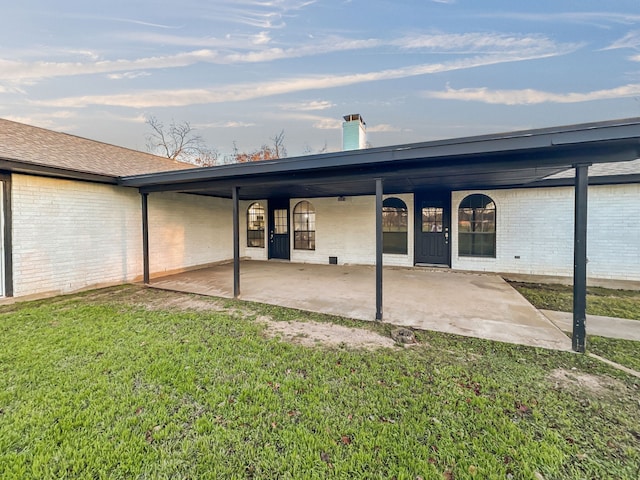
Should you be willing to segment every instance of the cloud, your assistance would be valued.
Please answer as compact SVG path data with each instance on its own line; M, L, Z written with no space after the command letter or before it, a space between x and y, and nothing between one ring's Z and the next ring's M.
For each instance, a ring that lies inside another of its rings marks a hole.
M572 23L587 24L609 29L610 23L630 25L640 22L640 14L632 13L618 13L603 11L601 12L557 12L552 14L546 13L532 13L494 12L486 14L478 14L477 17L492 18L503 18L524 21L532 21L549 23L553 22Z
M290 12L298 11L306 7L315 3L315 0L247 0L241 1L216 2L214 20L218 20L228 21L262 29L280 29L286 26L284 18L291 14Z
M243 128L255 126L257 124L253 123L240 121L225 121L223 122L204 123L194 124L194 127L199 128Z
M131 19L119 18L109 18L109 20L117 21L118 22L129 23L138 25L151 27L165 29L178 29L183 27L181 26L176 26L160 24L142 21L142 20Z
M77 62L47 62L43 61L30 63L0 59L0 80L6 80L16 82L22 82L28 80L57 77L94 74L106 74L115 72L188 66L203 61L211 61L218 57L216 52L209 50L197 50L169 56L150 57L132 60L110 60L87 63Z
M35 113L29 116L11 115L2 115L5 119L17 122L56 130L61 131L70 131L76 127L74 126L60 126L59 120L67 120L77 118L77 113L73 111L63 110L58 110L58 111L43 113Z
M237 42L238 38L247 39L246 44L250 45L250 35L227 36L223 38L209 36L199 37L150 32L127 32L125 33L117 34L118 38L138 43L142 42L164 46L170 45L171 46L217 48L229 48L234 46L234 41Z
M313 128L324 130L334 130L342 128L342 121L338 119L332 118L318 118L313 124Z
M279 105L279 109L280 108L284 110L305 111L312 111L323 110L331 108L336 105L328 101L310 101L308 102L294 103Z
M461 53L507 53L528 54L548 53L563 54L578 49L581 44L560 44L542 35L521 35L493 33L479 33L472 32L460 34L423 34L407 36L392 43L404 49L424 49L434 52Z
M636 62L640 62L640 54L638 55L637 55L629 57L629 60Z
M35 105L51 106L65 108L81 108L90 105L120 106L134 108L173 107L201 104L221 103L236 101L244 101L288 93L310 90L334 88L369 82L404 78L467 69L509 62L515 62L545 57L554 55L546 52L541 54L525 56L509 55L492 55L471 57L448 62L416 65L395 69L344 75L311 76L288 78L276 81L260 83L237 84L228 86L196 89L162 90L151 90L123 94L79 96L48 100L34 101Z
M491 104L514 105L531 105L545 103L576 103L600 100L631 97L640 95L640 84L629 84L620 87L583 93L554 93L531 89L513 90L491 90L485 87L481 88L454 89L448 88L444 91L431 91L423 92L423 97L450 100L473 101Z
M95 20L116 22L121 23L125 23L148 27L163 29L179 29L184 27L177 25L169 25L150 22L142 20L126 18L116 17L106 17L94 15L78 14L71 14L69 15L65 15L65 17L82 20Z
M636 30L628 33L624 36L603 49L601 50L608 50L626 48L635 48L640 47L640 30Z
M407 50L425 49L434 52L526 56L539 58L569 53L580 47L576 44L559 44L543 36L525 36L484 33L415 35L389 41L374 39L352 39L339 36L328 36L320 40L314 40L310 43L289 48L267 47L271 40L267 32L262 31L258 35L241 37L243 44L233 52L230 39L197 38L156 35L149 37L155 41L169 40L177 43L182 41L186 43L217 44L221 49L204 48L167 55L131 59L76 61L41 61L29 62L14 60L0 59L0 80L10 81L14 84L24 84L48 78L98 74L105 74L116 80L147 75L149 70L187 67L198 63L229 64L255 63L321 55L336 52L368 49L388 45ZM80 52L95 58L93 52Z
M377 133L384 132L382 133L389 132L399 132L402 130L398 127L395 127L391 125L387 124L377 124L379 125L369 126L367 128L367 132Z
M274 119L274 120L279 122L283 120L291 121L308 122L312 124L313 128L324 130L334 130L342 128L342 120L333 116L328 117L311 113L307 113L303 111L291 110L284 114L271 115Z
M142 77L150 76L150 72L140 71L138 72L130 72L118 73L108 74L107 77L114 80L131 79Z
M286 49L276 48L270 48L240 53L223 54L216 50L206 49L194 50L166 56L145 57L131 60L107 60L87 62L54 62L48 61L28 62L0 59L0 79L20 83L47 78L97 74L111 74L119 72L128 72L129 77L114 76L113 79L130 78L133 71L185 67L199 63L229 64L236 63L251 63L272 61L282 59L318 55L332 52L375 47L380 43L376 40L355 40L345 41L331 37L320 43Z
M271 41L271 37L270 37L268 32L264 31L252 37L253 38L252 43L255 45L263 45L267 44Z

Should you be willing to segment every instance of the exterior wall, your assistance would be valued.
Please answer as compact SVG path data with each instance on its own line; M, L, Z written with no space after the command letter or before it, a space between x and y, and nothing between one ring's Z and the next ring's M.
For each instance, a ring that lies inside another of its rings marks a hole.
M201 265L233 259L232 212L232 200L193 195L173 193L155 193L149 195L149 251L151 276L159 276Z
M133 280L142 273L142 245L140 197L136 190L84 182L44 178L35 176L13 175L12 195L14 296L21 296L35 294L68 292L98 285L122 283Z
M84 182L14 174L12 178L13 254L14 296L19 296L63 293L94 287L140 280L142 276L142 248L141 199L136 189ZM149 195L150 266L152 276L204 264L232 258L232 230L231 201L189 195L153 193Z
M573 245L574 193L572 187L474 191L458 191L452 193L452 269L560 276L573 276ZM588 220L588 237L587 241L588 257L587 273L588 277L640 281L640 184L589 187ZM497 208L496 258L458 257L457 207L467 194L484 193L493 199Z
M123 283L141 279L142 273L141 201L137 190L114 186L15 174L12 178L13 254L14 296L68 292L102 285ZM569 187L550 188L452 192L452 269L571 277L573 270L573 189ZM198 266L228 260L233 257L231 200L173 193L149 194L150 269L153 277ZM593 186L589 188L588 234L588 276L592 278L640 281L640 184L611 186ZM375 264L375 196L358 196L339 201L336 197L308 199L316 210L316 250L293 250L293 209L301 199L290 200L291 262L327 264L330 256L336 256L340 264ZM497 211L496 258L458 257L457 205L470 193L483 193L495 200ZM406 202L409 214L407 255L384 255L384 265L412 266L414 262L414 203L412 194L392 195ZM265 233L265 248L246 247L246 211L252 201L240 203L240 228L241 256L264 260L268 257L268 225ZM269 202L261 200L266 214Z
M357 197L345 197L345 201L338 201L337 197L305 199L291 199L290 206L292 227L291 234L291 262L327 264L330 256L338 256L338 264L356 264L373 265L375 261L375 196L359 196ZM306 199L314 206L316 213L316 249L312 251L293 249L293 211L296 204ZM384 255L384 265L413 266L413 194L403 194L401 195L388 195L384 198L392 196L402 199L407 205L409 218L408 243L408 255Z
M589 261L587 265L587 273L589 277L597 278L640 281L640 184L613 186L595 186L589 187L588 229L587 254Z

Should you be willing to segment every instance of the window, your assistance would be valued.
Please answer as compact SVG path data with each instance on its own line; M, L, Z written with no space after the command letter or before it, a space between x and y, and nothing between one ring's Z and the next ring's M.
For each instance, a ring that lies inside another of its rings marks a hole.
M439 233L443 232L443 217L444 209L441 207L426 207L422 206L422 227L421 231L424 233Z
M398 254L407 254L408 211L406 204L402 200L392 197L384 200L382 212L383 228L383 253Z
M264 248L265 244L265 208L259 203L252 203L247 210L247 247L257 247Z
M463 199L459 206L458 215L458 248L460 256L492 257L496 257L496 208L495 204L491 198L482 194L472 194Z
M300 201L294 208L293 214L294 232L294 249L305 250L315 250L315 210L311 203L304 201Z

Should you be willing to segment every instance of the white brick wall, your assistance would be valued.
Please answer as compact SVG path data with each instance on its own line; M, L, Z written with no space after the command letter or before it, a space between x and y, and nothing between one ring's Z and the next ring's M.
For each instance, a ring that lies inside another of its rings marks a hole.
M306 263L327 264L330 256L338 256L338 264L375 264L375 196L360 196L358 197L346 197L344 201L338 201L337 197L302 199L290 199L290 250L292 262ZM314 206L316 213L316 250L310 251L293 249L293 211L296 205L305 199ZM265 233L265 248L250 248L246 246L246 222L247 208L254 202L240 202L240 236L241 256L259 260L268 259L268 224ZM384 263L388 265L413 266L413 194L394 195L402 199L407 205L409 212L408 255L384 255ZM268 200L258 200L260 204L268 211Z
M375 264L375 196L359 196L357 197L346 197L344 201L338 201L337 197L307 199L314 207L316 211L316 251L291 250L291 261L305 263L329 263L329 256L338 256L338 264ZM393 195L406 203L409 212L408 255L385 255L383 262L387 265L409 266L413 264L413 195L409 194ZM291 215L296 204L304 199L292 199L290 203ZM293 246L293 230L290 237Z
M572 187L477 191L460 191L452 193L452 267L456 269L546 275L573 276L573 245L574 193ZM640 185L589 186L587 252L589 260L587 273L590 278L610 278L640 281ZM483 193L495 200L497 212L496 258L458 257L457 208L463 198L472 193Z
M142 275L142 247L141 200L137 190L91 183L13 174L12 192L14 291L15 296L48 293L62 293L100 285L123 283L140 279ZM152 276L198 265L232 258L231 201L180 194L153 193L149 195L150 266Z
M51 179L33 176L13 175L12 196L14 292L15 296L52 292L67 292L95 285L130 281L140 274L142 267L140 198L136 190L84 182Z
M12 187L14 292L16 296L45 293L67 292L104 284L118 284L138 279L142 276L141 200L136 189L15 174ZM571 276L573 260L573 188L552 188L481 191L497 202L497 257L488 259L457 256L457 207L463 198L474 191L452 192L452 265L455 269ZM232 258L232 205L230 200L172 193L149 194L150 264L152 276ZM640 184L617 186L593 186L589 188L588 237L588 277L640 280ZM309 199L316 211L316 251L293 250L293 226L291 233L291 258L292 262L328 263L330 256L337 256L339 264L373 264L375 260L375 196L348 197L342 202L335 197ZM414 215L413 194L398 195L409 208L408 255L384 255L385 265L413 266ZM255 259L267 259L268 248L246 248L246 211L251 201L240 203L240 229L241 255ZM292 199L289 204L291 217L295 205L303 199ZM267 211L268 201L261 202Z
M149 195L149 234L150 266L152 276L204 264L233 259L232 212L232 200L175 193L155 193Z
M607 278L640 281L640 184L615 186L589 186L588 230L587 251L589 262L587 266L588 277Z

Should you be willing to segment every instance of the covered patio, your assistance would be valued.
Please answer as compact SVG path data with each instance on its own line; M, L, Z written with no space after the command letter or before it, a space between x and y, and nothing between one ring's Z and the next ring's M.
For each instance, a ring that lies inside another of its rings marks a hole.
M241 270L240 241L240 201L267 200L274 203L282 199L357 196L375 197L375 267L363 267L362 281L345 289L332 288L341 282L341 270L333 266L327 282L317 284L306 278L299 278L292 284L296 295L282 295L303 301L305 297L341 306L334 313L361 318L349 312L355 307L354 293L363 288L362 302L366 302L359 315L392 322L403 316L401 324L411 325L408 314L391 306L398 297L406 307L407 297L394 295L394 288L406 288L410 281L398 282L393 281L394 269L383 269L383 195L404 193L439 192L448 195L457 190L524 188L534 186L547 176L570 169L574 171L575 209L573 251L574 292L572 349L585 352L588 171L591 164L634 160L640 156L640 119L636 118L395 146L197 169L121 178L120 185L138 188L142 196L144 281L150 284L151 262L149 252L148 196L156 192L177 192L231 199L229 213L232 219L233 264L217 272L226 276L221 288L230 290L232 296L263 301L272 300L277 293L266 289L266 297L251 285L252 272ZM485 320L479 329L498 331L508 324L513 312L500 311L497 301L483 308L485 298L496 294L502 287L488 281L472 290L465 274L448 273L454 285L451 291L455 296L441 303L427 293L423 283L416 281L414 298L421 302L412 312L438 312L436 324L455 315ZM289 275L278 275L279 289L285 291ZM452 321L450 328L460 334L466 327ZM461 304L470 309L465 315L455 308ZM470 290L478 293L476 301L468 298ZM499 313L495 316L480 315L493 309ZM301 292L308 286L314 286L306 296ZM430 289L435 292L444 275ZM305 272L295 268L292 264L289 272ZM260 261L259 269L272 264Z
M498 341L559 350L571 350L571 340L499 276L492 274L460 272L445 269L384 267L385 284L384 289L385 321L395 325L456 334ZM373 320L375 316L375 267L371 266L297 264L285 262L243 261L241 267L242 299L246 300L363 320ZM229 263L154 279L150 283L151 287L233 299L233 264Z

